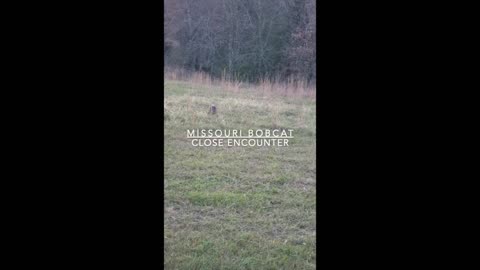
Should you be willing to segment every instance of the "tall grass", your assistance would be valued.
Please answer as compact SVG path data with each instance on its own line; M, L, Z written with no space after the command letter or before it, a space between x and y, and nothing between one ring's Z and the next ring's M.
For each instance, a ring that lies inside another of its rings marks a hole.
M219 86L226 91L238 92L246 88L251 89L267 96L276 95L280 95L288 97L299 97L316 99L316 87L308 83L306 79L299 77L291 76L287 78L273 77L266 76L258 81L260 82L255 84L244 82L224 72L220 78L215 78L206 72L198 71L189 71L182 69L165 67L164 75L165 79L181 81L186 81L207 86Z

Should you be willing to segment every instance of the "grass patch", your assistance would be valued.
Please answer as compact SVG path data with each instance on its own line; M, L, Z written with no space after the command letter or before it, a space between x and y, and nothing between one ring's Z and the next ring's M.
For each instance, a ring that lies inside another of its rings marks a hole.
M315 269L315 217L316 213L315 196L316 177L315 156L315 101L308 98L296 98L274 95L266 95L252 88L242 88L237 91L224 90L221 85L206 85L166 80L164 106L166 116L164 120L165 132L165 254L165 269ZM186 137L186 129L219 128L248 130L253 129L294 128L294 133L288 147L271 147L195 148ZM215 116L207 114L211 102L216 104L218 112Z
M187 196L188 200L194 204L198 205L202 205L207 206L205 205L220 206L241 206L246 205L248 201L247 198L247 194L237 194L229 192L216 192L212 193L198 192L190 192ZM248 198L251 199L251 195L249 195Z

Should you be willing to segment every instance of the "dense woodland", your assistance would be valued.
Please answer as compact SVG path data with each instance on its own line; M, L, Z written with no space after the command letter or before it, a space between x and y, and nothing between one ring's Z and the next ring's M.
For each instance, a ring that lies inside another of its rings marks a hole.
M316 0L164 0L164 44L165 66L169 68L178 68L194 71L203 71L216 77L227 76L243 81L256 82L262 79L275 79L285 80L289 78L298 78L314 84L316 79Z

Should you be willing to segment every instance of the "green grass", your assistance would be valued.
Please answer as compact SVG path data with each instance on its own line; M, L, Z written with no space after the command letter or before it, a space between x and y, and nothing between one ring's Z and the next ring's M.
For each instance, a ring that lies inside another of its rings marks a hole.
M186 82L166 81L164 105L165 111L165 228L165 269L315 269L315 244L316 240L315 227L316 204L315 119L316 101L304 98L265 96L259 94L253 89L243 89L238 93L226 91L216 86L202 86ZM193 147L187 137L186 129L261 129L290 128L295 130L288 147ZM207 114L211 103L217 104L218 114L213 116Z

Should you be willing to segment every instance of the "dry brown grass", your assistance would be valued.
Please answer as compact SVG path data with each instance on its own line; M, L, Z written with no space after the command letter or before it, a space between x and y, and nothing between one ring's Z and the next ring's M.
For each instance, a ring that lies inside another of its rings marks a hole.
M219 86L225 90L237 93L246 88L252 89L261 93L266 96L280 95L287 97L295 97L308 98L316 100L316 87L308 84L305 79L297 77L290 77L286 79L276 78L263 78L259 83L255 84L246 83L231 77L224 72L220 78L215 78L207 73L199 71L191 72L180 69L166 68L164 74L166 80L186 81L197 84L208 86Z
M232 84L232 92L236 87L241 92L237 94L216 86L207 87L187 81L180 81L165 79L165 90L164 107L167 112L164 123L164 201L165 205L164 226L165 247L164 252L164 269L315 269L316 257L316 165L315 161L316 113L316 102L309 98L291 98L278 95L261 98L260 85L255 86ZM250 129L273 129L290 128L295 131L288 147L255 147L195 148L187 137L186 129L198 129L202 128L237 129L246 131ZM208 115L208 108L213 101L219 110L215 117ZM209 83L205 76L191 77L201 82ZM265 91L278 91L267 84L263 84ZM253 93L253 87L260 92Z

